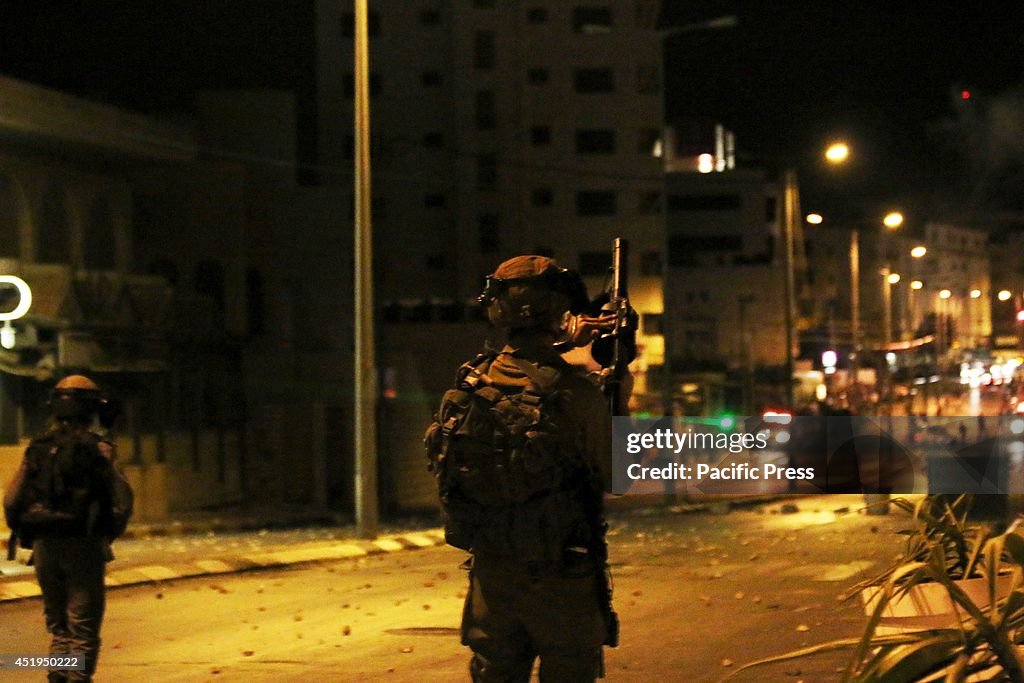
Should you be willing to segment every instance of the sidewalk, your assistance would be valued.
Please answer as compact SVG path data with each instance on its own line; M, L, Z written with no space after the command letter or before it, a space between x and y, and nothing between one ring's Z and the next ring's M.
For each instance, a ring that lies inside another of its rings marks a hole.
M112 546L116 557L108 568L106 583L109 588L203 576L235 573L411 550L445 544L443 529L435 526L436 520L421 519L384 527L381 536L372 540L358 538L355 527L346 518L321 511L293 509L183 515L165 523L131 524L125 535ZM627 496L608 500L609 515L643 515L659 512L682 514L700 512L723 513L733 508L769 503L785 496L709 497L705 500L666 505L661 496ZM15 562L0 561L0 602L38 597L41 593L30 566L24 565L30 553L21 549ZM177 543L176 551L184 553L183 545L190 544L193 557L173 561L176 553L163 549L168 543ZM6 554L6 532L2 543Z

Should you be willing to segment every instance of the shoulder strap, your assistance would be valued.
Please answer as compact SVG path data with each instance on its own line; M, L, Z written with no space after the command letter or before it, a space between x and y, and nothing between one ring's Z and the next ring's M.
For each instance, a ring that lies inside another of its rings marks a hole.
M532 384L536 386L537 391L542 395L550 393L561 376L561 372L557 368L550 366L545 366L539 367L513 354L505 354L517 368L521 370L530 380Z
M493 385L493 380L487 373L497 354L488 352L477 355L473 360L463 364L457 372L456 387L465 391L473 392L480 386L489 386Z

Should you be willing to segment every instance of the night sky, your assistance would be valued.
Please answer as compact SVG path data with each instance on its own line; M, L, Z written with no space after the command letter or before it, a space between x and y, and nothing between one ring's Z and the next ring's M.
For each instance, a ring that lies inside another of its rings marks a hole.
M666 53L669 120L696 119L723 123L736 133L740 164L799 168L805 208L817 208L847 220L859 220L884 207L901 206L912 216L974 219L988 211L1024 209L1024 10L1017 2L935 3L732 0L668 1L662 21L671 26L731 14L738 16L737 27L715 31L694 31L669 39ZM186 112L196 88L268 86L297 90L305 134L299 145L310 155L313 147L314 84L313 8L309 0L183 0L165 3L94 0L89 2L5 3L0 7L0 73L147 112ZM816 156L831 136L848 139L856 156L842 169L825 169Z
M1013 2L948 3L858 2L776 2L711 0L699 3L669 2L662 23L673 27L733 13L740 22L732 29L689 32L669 39L667 62L669 119L700 117L720 121L735 132L741 161L777 167L795 165L800 172L805 208L832 209L846 220L857 220L886 206L901 206L915 216L974 219L987 210L1023 209L1024 117L1020 91L1024 77L1024 5ZM832 137L847 139L855 154L845 168L826 168L818 155ZM970 91L971 99L962 100L961 91Z

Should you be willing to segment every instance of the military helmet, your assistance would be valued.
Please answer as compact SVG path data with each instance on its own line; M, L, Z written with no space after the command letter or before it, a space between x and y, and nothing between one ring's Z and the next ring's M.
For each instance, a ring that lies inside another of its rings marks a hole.
M586 289L578 274L562 267L550 257L534 255L523 255L505 261L488 277L486 287L478 299L486 308L490 321L497 326L508 329L549 326L560 323L566 311L577 313L587 304Z
M54 388L49 404L55 418L59 420L76 418L86 419L98 413L104 396L99 387L94 381L83 375L71 375L60 380Z

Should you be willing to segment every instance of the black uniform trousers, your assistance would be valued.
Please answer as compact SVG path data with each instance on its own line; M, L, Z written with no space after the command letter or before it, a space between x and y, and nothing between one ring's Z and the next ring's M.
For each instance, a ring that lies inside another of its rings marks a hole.
M542 683L591 683L602 674L602 645L605 635L604 621L597 598L593 566L588 559L585 565L550 576L535 576L500 561L476 557L471 572L471 586L464 608L461 640L474 652L470 667L473 681L477 683L521 683L529 681L535 658L540 658L539 676Z
M74 654L84 657L85 670L50 671L49 681L91 681L96 667L100 646L100 629L105 607L105 539L92 537L36 538L32 548L37 578L42 592L46 627L52 637L50 649L50 656Z

